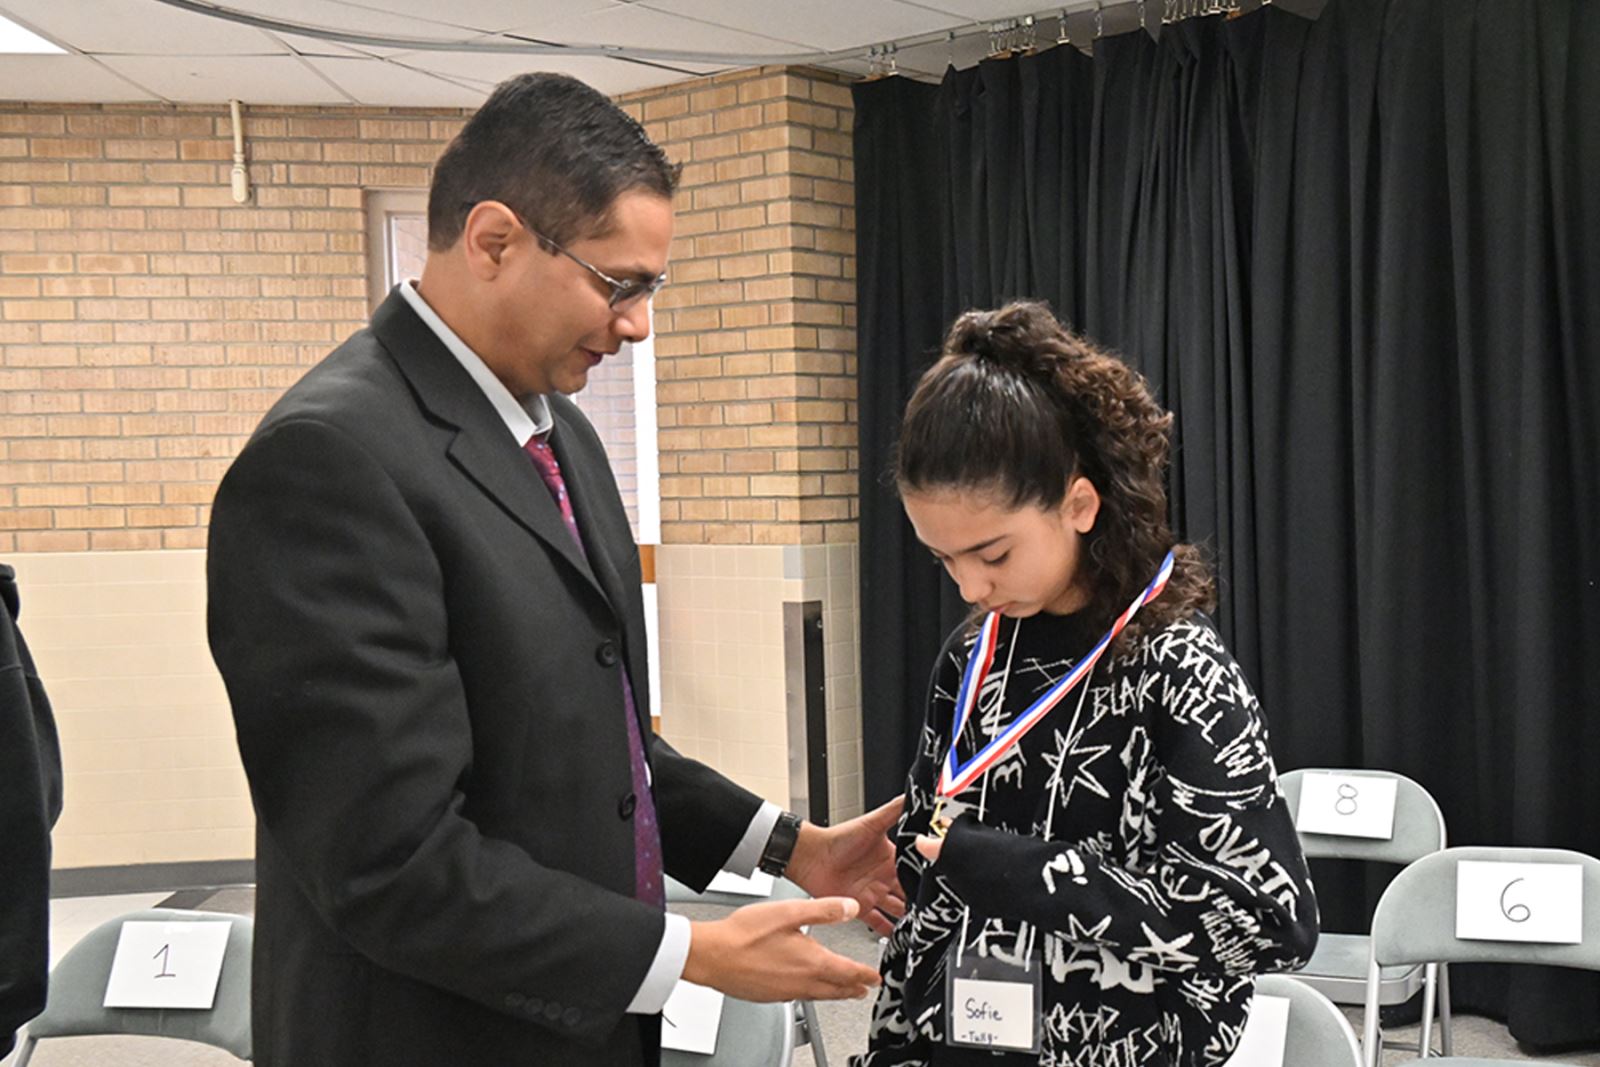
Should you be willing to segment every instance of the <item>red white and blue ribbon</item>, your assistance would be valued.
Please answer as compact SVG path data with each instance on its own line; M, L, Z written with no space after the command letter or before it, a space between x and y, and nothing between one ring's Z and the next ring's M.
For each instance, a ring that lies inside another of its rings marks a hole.
M1169 551L1155 577L1114 622L1111 627L1069 673L1053 685L1007 727L965 763L958 766L956 762L956 740L960 738L977 704L978 696L992 665L998 638L1000 614L992 611L984 620L966 666L958 693L951 742L941 773L937 793L947 798L961 792L992 767L1079 684L1087 678L1098 660L1142 607L1160 594L1167 584L1175 565L1175 555Z

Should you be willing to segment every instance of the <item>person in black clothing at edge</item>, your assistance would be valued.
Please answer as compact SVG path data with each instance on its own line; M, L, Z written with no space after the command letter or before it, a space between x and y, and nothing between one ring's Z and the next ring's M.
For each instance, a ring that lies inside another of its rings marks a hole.
M932 672L926 717L895 836L900 876L910 907L888 940L867 1051L856 1067L1005 1063L1081 1067L1222 1065L1236 1047L1248 1013L1255 974L1302 967L1318 940L1318 909L1290 814L1278 791L1262 710L1209 618L1215 584L1194 546L1173 544L1163 483L1172 423L1137 372L1064 329L1044 304L1024 302L961 316L908 404L896 461L897 484L916 535L958 584L974 615L948 637Z
M18 1029L44 1009L48 974L48 902L51 853L50 832L60 812L62 796L59 747L51 709L18 624L19 600L13 568L0 564L0 598L7 609L0 616L0 855L4 856L0 877L0 1058L12 1051Z

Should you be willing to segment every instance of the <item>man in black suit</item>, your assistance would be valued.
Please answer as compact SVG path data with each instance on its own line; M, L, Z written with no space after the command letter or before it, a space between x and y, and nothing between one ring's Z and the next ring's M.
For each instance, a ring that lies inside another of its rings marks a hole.
M364 328L310 372L271 409L218 488L208 556L210 645L229 692L258 820L254 1062L264 1065L618 1065L656 1062L661 1004L679 976L749 999L864 996L876 972L820 948L799 927L862 915L881 928L901 909L887 837L895 805L830 830L802 824L650 735L639 556L599 439L570 400L602 358L648 335L647 300L666 270L677 171L635 123L600 94L567 77L529 74L502 84L446 150L436 168L429 201L430 254L420 283L399 285ZM692 924L661 909L662 869L699 888L724 866L747 874L756 864L791 876L819 900L754 904L719 922Z
M61 810L62 771L57 736L49 703L17 623L20 608L13 568L0 564L0 716L0 870L0 991L0 1058L14 1047L16 1030L44 1009L49 961L48 936L49 877L51 864L50 832Z

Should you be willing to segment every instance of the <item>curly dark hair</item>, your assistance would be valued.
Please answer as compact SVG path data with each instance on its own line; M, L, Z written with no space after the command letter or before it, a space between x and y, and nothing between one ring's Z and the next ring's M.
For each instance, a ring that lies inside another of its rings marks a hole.
M986 491L1007 507L1058 508L1075 476L1088 477L1102 499L1095 525L1085 537L1088 566L1082 576L1089 598L1084 617L1106 629L1155 575L1169 548L1175 553L1175 568L1163 593L1143 607L1119 639L1115 653L1130 649L1140 636L1215 605L1215 582L1196 547L1175 544L1168 522L1164 472L1168 461L1173 417L1157 404L1144 378L1123 362L1062 325L1044 302L1018 301L990 311L970 311L957 318L945 338L942 357L922 376L904 415L894 463L900 493L953 489Z

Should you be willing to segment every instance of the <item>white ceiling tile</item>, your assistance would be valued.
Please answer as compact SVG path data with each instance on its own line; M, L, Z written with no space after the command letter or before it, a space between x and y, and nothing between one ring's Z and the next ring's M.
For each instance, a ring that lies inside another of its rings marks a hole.
M353 7L365 7L382 12L403 15L491 32L499 32L519 26L536 26L545 21L577 15L618 5L615 0L453 0L447 5L435 0L340 0ZM250 0L265 8L266 0Z
M290 56L243 57L135 56L104 57L105 65L174 102L217 102L236 98L248 103L301 104L349 104L349 98L309 70L301 60Z
M140 89L108 70L95 60L84 56L38 55L7 56L0 64L0 99L17 100L108 103L113 102L151 101L159 98Z
M613 4L602 9L582 14L572 13L536 21L524 20L516 24L511 31L530 37L570 45L609 45L760 56L806 51L805 46L766 35L750 33L683 15L660 11L638 4Z
M458 80L451 80L377 59L331 58L308 58L307 62L362 104L402 107L478 107L487 95L484 89L460 85Z
M0 11L82 52L157 55L267 55L283 52L282 46L257 29L189 12L148 0L0 0Z
M918 6L976 21L998 21L1030 15L1054 17L1063 7L1082 6L1082 0L1063 0L1052 5L1026 0L905 0Z
M322 28L370 34L453 41L477 36L480 31L458 25L442 12L450 5L434 4L434 10L440 13L429 19L414 18L372 5L361 5L333 0L229 0L227 6L236 11L309 28ZM504 6L514 7L509 0ZM1 5L11 0L0 0Z
M939 31L966 24L962 18L895 0L807 0L803 3L770 0L754 3L744 0L648 0L652 8L720 24L743 31L796 42L819 51L842 50L918 34Z
M611 95L674 83L699 75L695 73L681 73L658 66L598 57L568 57L541 55L473 54L430 52L416 52L400 57L406 65L455 77L493 84L521 73L536 71L551 71L569 74L580 79L599 91Z
M296 53L305 56L360 57L373 53L355 47L318 38L292 34L273 32L272 36L282 41Z

